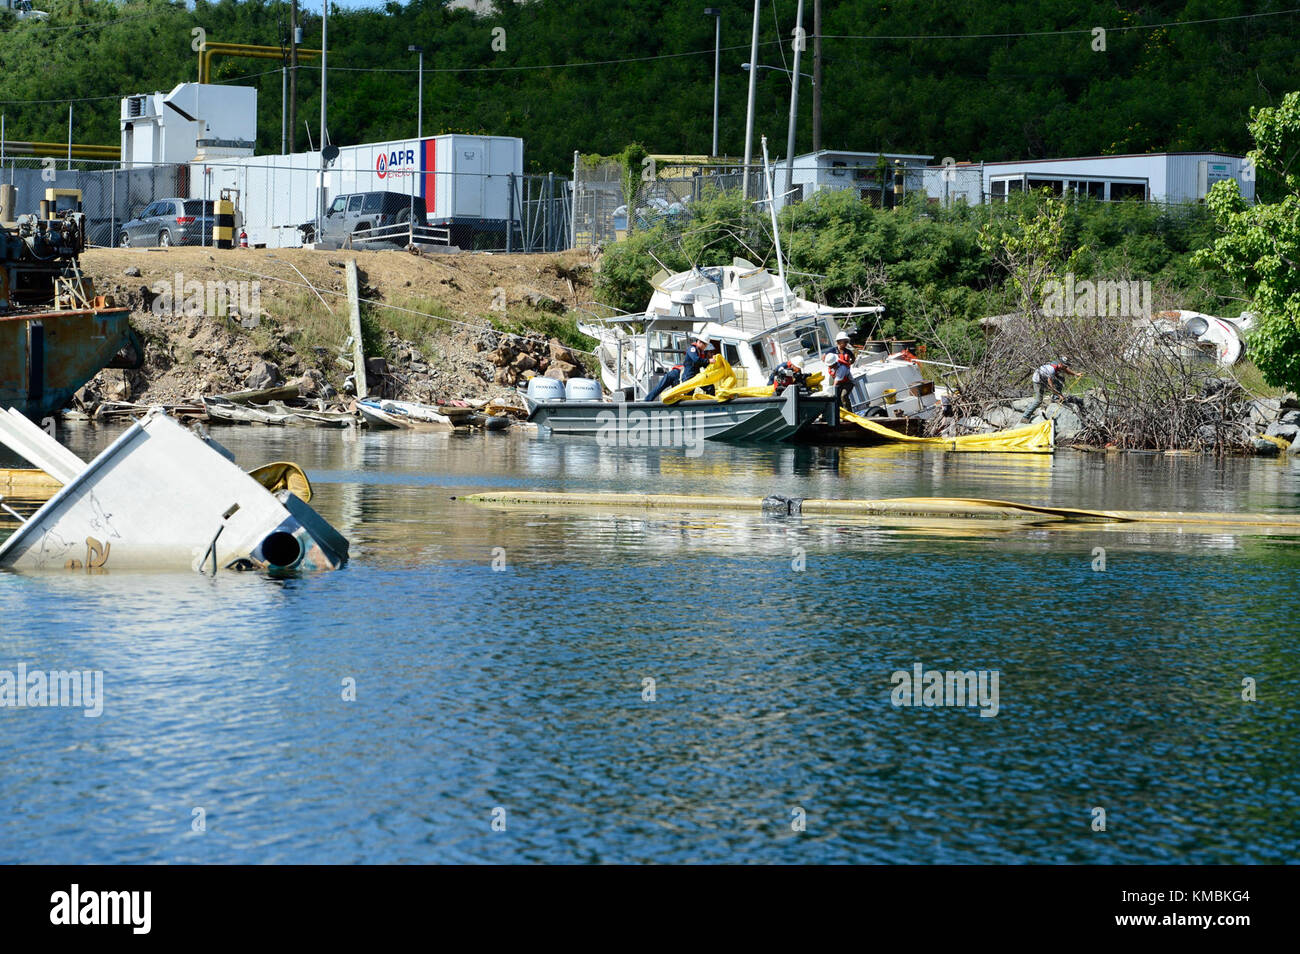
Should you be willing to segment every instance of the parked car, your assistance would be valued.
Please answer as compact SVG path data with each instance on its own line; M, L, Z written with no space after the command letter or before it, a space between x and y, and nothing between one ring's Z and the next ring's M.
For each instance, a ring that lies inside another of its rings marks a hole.
M427 220L424 198L387 190L337 195L325 211L320 236L315 236L315 223L306 223L300 226L305 241L315 241L320 244L344 245L350 238L355 245L367 241L391 242L404 247L407 243L408 235L396 228L413 220L416 226L424 226ZM360 233L391 229L391 233L371 237Z
M4 0L0 5L0 13L6 12L12 12L13 16L20 20L42 21L48 19L49 13L34 9L30 0Z
M155 201L135 214L133 218L122 224L119 234L119 247L175 246L212 244L214 227L213 204L211 200L171 198Z

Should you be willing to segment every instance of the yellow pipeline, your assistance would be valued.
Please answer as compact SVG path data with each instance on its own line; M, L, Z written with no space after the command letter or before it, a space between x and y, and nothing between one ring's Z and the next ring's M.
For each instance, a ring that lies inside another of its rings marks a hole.
M57 158L66 158L69 154L69 147L67 143L6 140L4 144L4 155L38 156ZM120 145L75 144L71 145L71 156L75 158L116 160L120 158Z
M212 58L217 55L227 55L288 61L289 51L280 47L230 43L207 42L199 49L199 83L204 84L210 83L211 67ZM321 50L300 48L296 51L300 59L310 59L320 55Z
M1261 527L1300 529L1300 513L1288 514L1094 510L1044 506L988 499L939 497L916 497L858 500L802 499L801 512L806 515L873 515L971 519L1053 519L1072 522L1139 523L1150 524ZM564 507L602 506L629 509L681 510L699 514L720 510L762 511L764 498L694 495L662 495L510 491L474 494L461 499L477 504L532 505Z

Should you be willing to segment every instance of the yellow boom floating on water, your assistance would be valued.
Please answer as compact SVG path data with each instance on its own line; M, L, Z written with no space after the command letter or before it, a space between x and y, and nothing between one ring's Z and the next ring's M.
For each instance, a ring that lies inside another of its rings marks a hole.
M869 419L847 411L840 411L841 419L860 426L887 441L950 451L1018 453L1054 453L1054 423L1050 420L988 434L974 434L951 437L915 437L902 434ZM683 400L709 400L724 402L737 397L766 397L774 394L773 385L763 385L740 387L730 363L720 354L714 356L705 370L690 379L664 391L660 398L667 406ZM815 388L820 386L823 376L820 372L808 377L808 386ZM709 394L699 389L714 386L715 394Z
M888 441L939 448L951 451L1019 453L1052 453L1054 449L1054 424L1051 420L987 434L974 434L951 437L915 437L896 432L867 418L842 410L839 415L842 419L858 425Z

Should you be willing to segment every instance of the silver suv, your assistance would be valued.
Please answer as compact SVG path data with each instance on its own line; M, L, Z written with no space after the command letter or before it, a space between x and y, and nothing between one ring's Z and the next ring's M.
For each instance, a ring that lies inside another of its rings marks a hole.
M133 247L196 245L213 244L213 204L211 200L171 198L154 201L121 226L118 243L122 247Z

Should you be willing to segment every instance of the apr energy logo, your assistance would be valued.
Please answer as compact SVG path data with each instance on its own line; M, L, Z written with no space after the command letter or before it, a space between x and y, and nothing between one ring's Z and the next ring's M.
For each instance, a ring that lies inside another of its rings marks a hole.
M414 150L397 150L387 153L380 153L376 161L376 171L378 178L397 177L416 174L417 168Z

